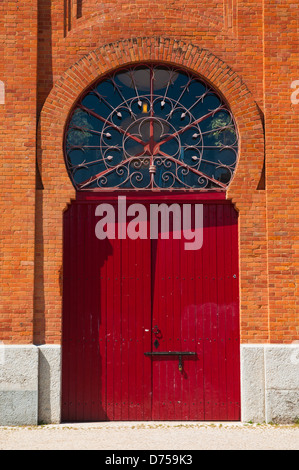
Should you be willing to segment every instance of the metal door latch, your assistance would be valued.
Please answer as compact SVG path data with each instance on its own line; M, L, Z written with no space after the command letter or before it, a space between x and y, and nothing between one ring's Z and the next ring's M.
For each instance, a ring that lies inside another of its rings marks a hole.
M158 355L167 356L178 356L179 363L178 366L180 372L182 372L183 369L182 356L194 356L198 353L194 352L184 351L163 351L159 352L158 351L154 352L145 352L144 355L147 356L160 356Z

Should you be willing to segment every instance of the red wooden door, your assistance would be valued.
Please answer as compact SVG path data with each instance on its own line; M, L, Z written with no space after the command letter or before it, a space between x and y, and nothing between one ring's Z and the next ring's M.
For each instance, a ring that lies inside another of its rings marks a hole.
M171 233L168 239L163 239L160 232L158 239L149 238L132 240L128 237L100 240L95 237L95 209L100 200L92 194L90 201L87 197L73 202L64 217L64 296L62 358L62 421L142 420L240 420L238 281L237 215L230 203L220 200L215 203L205 201L203 211L203 244L201 249L190 251L185 249L185 238L174 239ZM116 197L108 200L118 211ZM149 219L142 222L149 230Z
M239 346L238 283L238 267L237 216L233 206L226 204L205 204L203 208L203 244L201 249L192 251L185 250L185 238L164 240L160 236L158 240L152 241L152 320L153 330L151 359L152 363L153 396L152 419L157 420L240 420Z
M62 366L62 421L135 420L147 420L151 413L151 365L143 354L150 348L151 312L150 278L151 274L150 249L150 240L110 239L98 240L95 235L96 218L95 213L96 204L83 201L75 201L64 215L64 288ZM110 201L113 206L116 201Z

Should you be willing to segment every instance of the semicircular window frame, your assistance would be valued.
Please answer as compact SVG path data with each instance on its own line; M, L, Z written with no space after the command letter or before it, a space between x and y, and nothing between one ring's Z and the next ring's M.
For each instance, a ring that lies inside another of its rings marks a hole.
M64 143L64 153L66 166L73 185L78 191L106 189L137 190L214 190L225 191L231 182L238 162L239 146L238 130L232 113L228 105L220 94L201 78L181 68L164 64L138 64L115 70L97 81L83 93L74 106L67 122Z

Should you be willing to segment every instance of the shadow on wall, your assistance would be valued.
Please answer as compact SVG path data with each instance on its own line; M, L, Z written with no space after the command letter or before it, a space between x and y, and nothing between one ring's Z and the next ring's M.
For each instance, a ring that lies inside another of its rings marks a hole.
M40 112L47 97L53 86L52 56L52 29L51 6L51 0L43 0L39 2L38 11L38 40L37 63L38 76L37 79L37 117L39 117Z
M81 18L82 16L82 8L83 0L77 0L77 18Z
M45 311L44 288L44 247L43 224L43 196L42 169L42 162L39 160L39 166L36 161L36 205L35 212L36 216L35 221L35 266L34 289L34 313L33 336L34 344L45 344ZM38 11L38 40L37 63L38 74L37 83L37 119L39 119L40 113L45 101L53 86L52 55L52 29L51 6L51 0L43 0L39 2ZM40 142L40 135L37 135L37 142Z
M82 12L83 0L77 0L76 10L73 9L73 4L72 0L64 0L64 37L66 37L68 32L71 31L73 24L73 19L78 19L82 17Z
M44 247L43 224L43 190L36 188L36 205L35 209L36 213L35 224L35 257L34 264L35 268L34 277L34 310L33 333L33 341L35 345L45 344L45 309L44 286Z
M39 368L38 373L38 421L40 424L53 423L60 423L61 415L61 348L57 345L44 345L39 347L38 368Z
M43 351L39 351L39 382L38 405L39 414L38 419L39 423L52 423L51 412L51 371L49 362L46 356L41 352Z

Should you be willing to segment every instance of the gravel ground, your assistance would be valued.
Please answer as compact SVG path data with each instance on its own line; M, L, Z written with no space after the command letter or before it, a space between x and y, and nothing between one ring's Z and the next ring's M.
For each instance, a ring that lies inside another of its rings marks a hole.
M299 425L263 425L238 423L164 422L115 422L113 423L85 423L16 427L0 427L0 450L99 450L110 451L167 450L171 451L180 450L299 450Z

